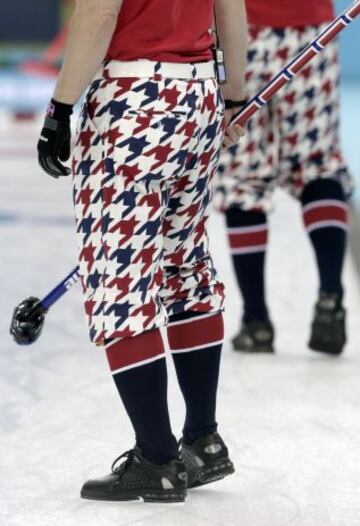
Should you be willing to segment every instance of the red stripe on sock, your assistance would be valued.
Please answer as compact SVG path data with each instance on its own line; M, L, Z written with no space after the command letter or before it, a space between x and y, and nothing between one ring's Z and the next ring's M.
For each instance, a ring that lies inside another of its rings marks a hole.
M320 205L304 212L304 222L306 227L311 226L313 223L331 221L336 221L341 222L345 224L348 222L347 211L344 207L333 205L322 206Z
M160 331L161 330L157 329L151 331L145 332L135 337L119 340L107 346L106 351L111 371L115 371L132 366L140 365L143 362L157 357L163 355L165 351L163 342Z
M262 246L267 245L268 235L268 231L269 230L265 229L257 232L233 233L228 234L231 249L251 247Z
M219 313L212 316L208 316L203 318L199 317L189 319L180 324L170 325L168 328L168 338L170 349L173 351L177 351L210 345L210 346L223 340L224 336L224 326L222 313Z

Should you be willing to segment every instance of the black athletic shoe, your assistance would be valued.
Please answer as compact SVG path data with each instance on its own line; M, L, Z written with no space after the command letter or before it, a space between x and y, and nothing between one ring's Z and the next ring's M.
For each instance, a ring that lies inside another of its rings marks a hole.
M163 465L155 465L149 462L143 457L138 447L125 453L115 460L112 466L112 472L110 475L97 479L87 481L84 485L81 491L81 497L85 499L111 501L126 501L143 499L146 502L158 502L165 503L184 502L187 492L187 477L184 462L175 460ZM122 458L127 458L122 464L116 467L117 462Z
M190 445L187 445L181 441L180 446L180 456L184 461L188 477L188 488L192 488L220 480L235 472L234 466L229 457L227 449L223 441L218 433L211 434L200 438Z
M274 349L273 345L274 339L274 329L270 321L260 322L262 321L254 321L247 323L243 323L241 328L239 334L234 337L232 341L234 350L250 353L273 353Z
M315 313L311 328L311 333L309 346L312 350L329 354L337 355L342 352L346 342L346 331L345 326L346 312L342 305L339 296L335 294L325 293L321 293L318 301L315 307Z

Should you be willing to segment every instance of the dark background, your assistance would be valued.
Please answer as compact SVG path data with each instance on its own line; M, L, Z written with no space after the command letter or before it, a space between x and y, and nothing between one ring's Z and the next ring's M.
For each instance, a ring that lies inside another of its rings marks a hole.
M35 41L44 41L52 39L59 29L61 17L60 0L0 0L0 46L5 40L14 42Z

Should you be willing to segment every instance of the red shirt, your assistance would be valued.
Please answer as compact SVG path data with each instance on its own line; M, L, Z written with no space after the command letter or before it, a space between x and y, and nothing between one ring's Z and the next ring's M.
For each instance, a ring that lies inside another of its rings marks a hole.
M120 13L116 29L106 58L125 61L140 59L147 59L155 61L176 62L204 62L212 59L212 53L211 49L213 42L211 31L213 18L214 0L124 0Z
M248 14L248 19L251 24L262 26L267 26L279 28L290 27L301 27L309 25L319 25L325 22L331 21L335 15L332 0L245 0Z

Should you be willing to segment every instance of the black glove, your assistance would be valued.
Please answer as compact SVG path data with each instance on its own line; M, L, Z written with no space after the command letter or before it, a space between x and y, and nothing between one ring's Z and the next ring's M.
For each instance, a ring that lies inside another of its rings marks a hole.
M70 125L70 117L73 111L73 106L58 102L52 99L49 105L37 147L38 151L38 157L39 163L46 173L56 178L60 176L68 176L72 171L59 161L67 161L70 156L71 130Z
M225 99L224 101L226 110L233 109L238 109L238 111L242 111L240 110L249 102L245 99L239 100Z

